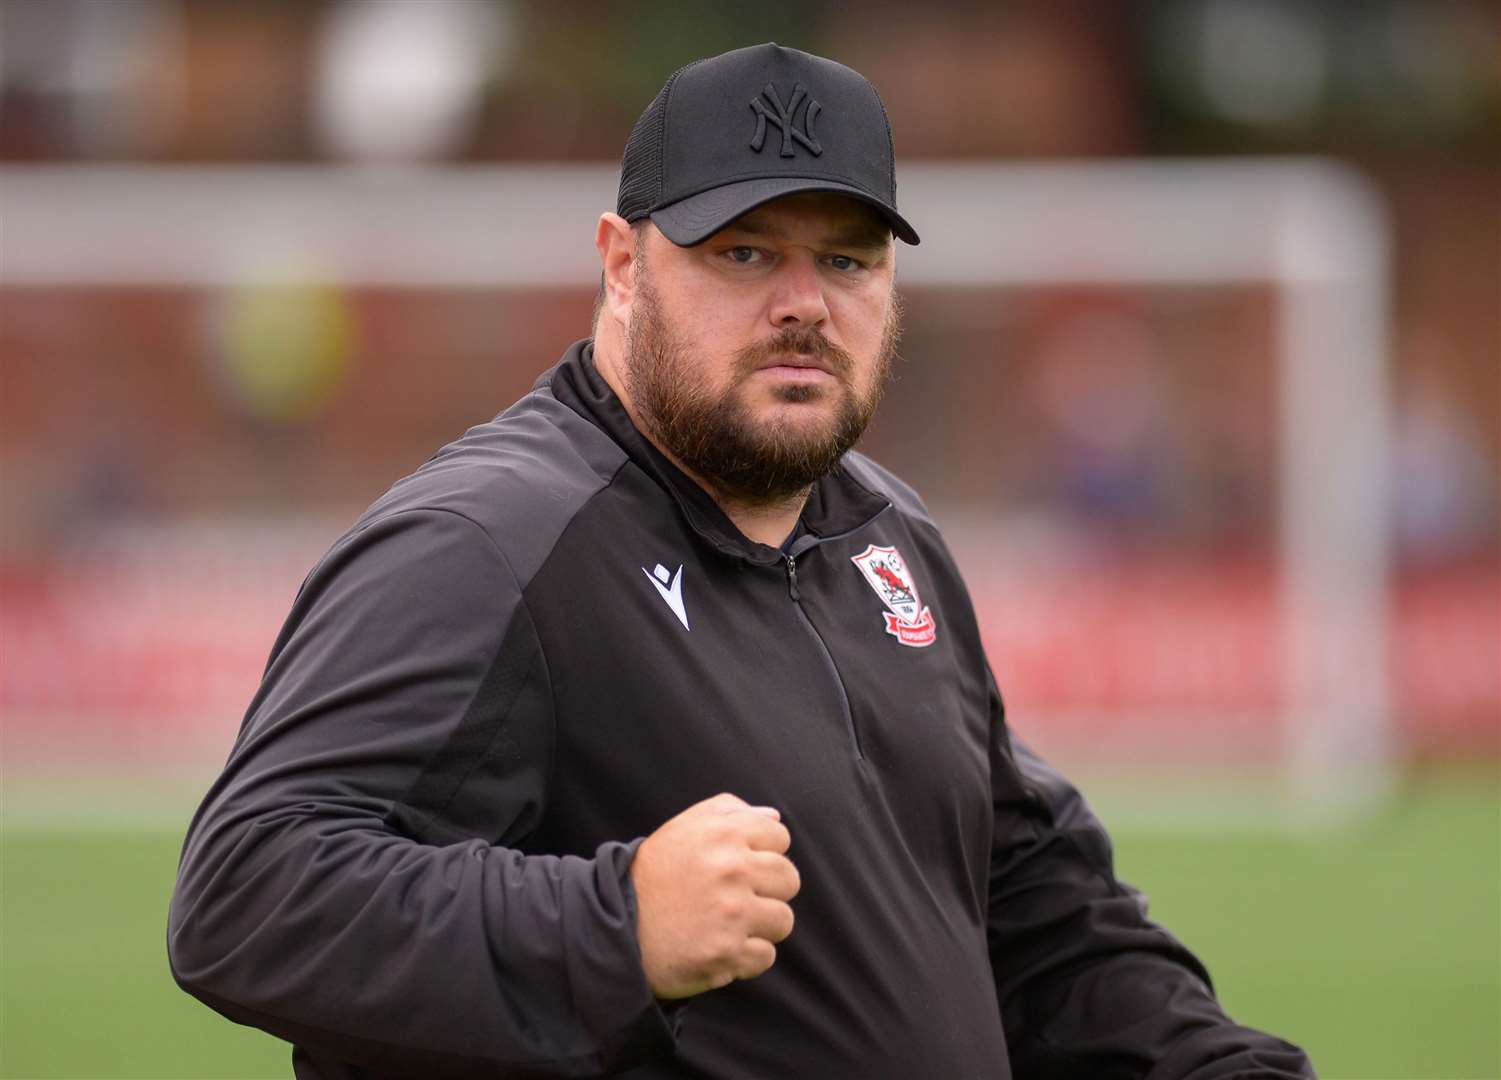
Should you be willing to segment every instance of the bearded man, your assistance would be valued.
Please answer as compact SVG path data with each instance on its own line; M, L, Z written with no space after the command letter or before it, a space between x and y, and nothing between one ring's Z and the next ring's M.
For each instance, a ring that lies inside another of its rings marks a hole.
M603 270L595 327L511 409L463 436L381 497L313 570L298 596L225 770L193 820L168 926L172 967L182 986L228 1016L291 1040L299 1078L530 1076L921 1078L989 1077L1305 1078L1313 1073L1298 1049L1226 1018L1197 959L1146 917L1142 897L1113 877L1108 838L1075 789L1009 735L966 592L938 530L913 491L852 448L877 406L899 335L895 240L919 241L897 210L890 132L874 87L848 67L769 44L693 63L673 76L640 119L625 150L617 212L602 215L595 235Z

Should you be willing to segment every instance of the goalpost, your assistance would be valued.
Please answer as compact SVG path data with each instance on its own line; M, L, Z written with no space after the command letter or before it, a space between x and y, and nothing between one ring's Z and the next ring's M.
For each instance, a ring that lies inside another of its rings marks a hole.
M902 279L936 285L1107 283L1142 285L1265 284L1274 287L1278 351L1280 627L1285 775L1272 790L1281 805L1224 806L1202 818L1213 824L1266 825L1283 817L1298 825L1339 820L1376 805L1392 785L1395 753L1387 674L1388 530L1386 514L1389 239L1385 209L1358 173L1323 160L1264 160L1083 165L944 165L905 169L901 197L925 223L923 246L903 254ZM972 227L981 206L993 227L981 233ZM1167 806L1164 814L1180 825L1183 817Z
M924 242L900 256L903 286L950 287L1104 284L1151 287L1209 285L1271 286L1275 295L1280 455L1278 470L1283 768L1275 788L1279 803L1213 819L1215 825L1334 822L1375 804L1391 785L1394 754L1387 675L1387 526L1385 517L1389 243L1385 213L1370 188L1354 172L1320 159L1229 159L1205 162L1155 161L1094 164L910 163L901 168L903 210L923 225ZM403 287L593 287L599 268L580 230L614 199L615 164L382 168L296 167L21 166L0 167L0 283L5 286L150 285L211 287L317 279L345 285Z

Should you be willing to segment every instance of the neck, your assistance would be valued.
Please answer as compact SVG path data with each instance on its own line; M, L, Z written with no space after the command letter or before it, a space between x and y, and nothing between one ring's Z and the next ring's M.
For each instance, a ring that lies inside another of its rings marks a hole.
M708 492L726 515L747 538L770 547L780 547L795 527L809 494L807 490L779 502L762 504L742 504L728 499L689 470L683 470Z
M601 316L593 351L594 367L623 405L633 424L654 447L709 495L741 533L751 540L772 547L779 547L792 532L806 503L810 489L784 499L763 503L746 503L730 498L685 464L656 438L648 425L644 423L625 389L621 373L621 353L619 339L605 328L606 319Z

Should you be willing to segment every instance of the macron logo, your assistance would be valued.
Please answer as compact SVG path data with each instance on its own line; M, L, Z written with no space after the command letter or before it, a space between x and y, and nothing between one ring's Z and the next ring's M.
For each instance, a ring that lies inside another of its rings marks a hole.
M682 624L686 630L690 628L682 596L682 564L675 573L671 573L659 562L651 572L644 567L641 568Z

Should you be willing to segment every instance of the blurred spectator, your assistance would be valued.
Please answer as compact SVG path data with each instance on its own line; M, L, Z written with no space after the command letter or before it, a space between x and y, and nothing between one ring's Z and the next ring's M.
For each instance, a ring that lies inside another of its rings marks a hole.
M1429 565L1484 554L1494 555L1498 529L1498 484L1501 480L1472 417L1435 374L1420 368L1404 373L1397 387L1392 448L1393 526L1398 553L1407 563Z
M1030 370L1025 409L1034 412L1045 424L1036 457L1026 464L1044 499L1054 499L1086 532L1122 541L1165 530L1172 533L1178 517L1172 504L1182 496L1187 451L1177 419L1181 414L1167 379L1162 345L1140 314L1127 306L1094 304L1049 322L1025 361Z

